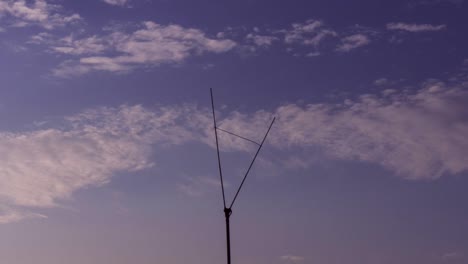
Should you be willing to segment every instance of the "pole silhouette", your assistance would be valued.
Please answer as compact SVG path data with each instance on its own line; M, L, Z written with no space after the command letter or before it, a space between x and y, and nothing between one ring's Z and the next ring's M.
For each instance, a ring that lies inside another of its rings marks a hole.
M274 123L276 118L273 118L260 144L255 141L217 127L214 102L213 93L212 89L210 89L211 100L213 120L215 135L216 146L218 165L223 202L226 227L226 235L227 257L227 264L231 264L231 256L230 233L230 217L232 213L232 208L249 173L259 153L262 148L269 133ZM236 192L236 193L229 207L227 207L224 186L222 170L221 159L219 148L218 130L258 145L257 150L248 168L245 173L242 181Z

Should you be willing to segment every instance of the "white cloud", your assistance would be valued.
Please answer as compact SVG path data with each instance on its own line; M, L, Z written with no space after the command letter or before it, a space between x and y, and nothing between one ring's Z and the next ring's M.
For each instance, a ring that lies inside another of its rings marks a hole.
M446 25L441 25L421 24L410 24L404 23L398 22L400 23L388 23L387 25L387 29L390 30L396 30L412 32L421 32L436 31L440 31L446 29Z
M348 36L341 39L341 44L337 47L337 51L346 52L348 52L359 47L365 46L366 45L370 43L369 39L366 35L362 34L353 34L355 35Z
M0 206L0 224L4 224L16 222L26 219L31 218L47 218L46 216L29 212L22 210L13 210L10 208L2 206Z
M30 44L38 44L49 43L52 41L53 37L54 36L49 33L45 32L40 32L42 33L39 33L30 37L30 40L27 42Z
M468 111L466 107L468 92L463 85L450 85L433 80L425 83L421 89L413 92L394 90L377 95L363 95L355 100L347 100L339 104L284 105L272 111L260 111L253 113L244 113L233 111L223 115L219 112L219 127L259 142L273 115L277 116L277 121L268 139L268 146L282 152L294 151L295 155L282 164L288 168L306 169L316 161L308 153L312 152L330 159L349 160L378 164L401 177L414 180L435 179L444 175L457 174L468 170ZM179 145L193 140L214 148L210 110L192 105L180 105L151 109L140 106L125 106L90 110L67 118L55 128L49 123L29 132L0 132L0 189L0 200L3 206L0 211L0 222L5 223L43 215L28 211L57 206L79 189L107 184L117 172L132 172L153 166L152 148L163 145ZM220 133L221 151L250 151L257 146L251 143L224 133ZM215 185L216 180L197 178L180 184L178 188L187 194L196 195Z
M58 76L69 76L69 73L77 73L82 74L93 71L125 72L139 66L153 66L165 63L178 63L182 62L189 57L206 53L223 53L232 49L237 44L233 41L228 39L214 39L207 37L205 33L198 29L187 28L177 25L169 25L165 26L151 22L145 22L142 29L137 30L131 33L126 33L118 31L106 36L100 37L95 36L79 40L69 39L69 41L62 41L63 46L53 45L52 50L58 53L62 53L74 55L81 55L108 52L114 55L88 56L81 56L79 59L67 61L54 70L54 74Z
M468 169L468 141L464 135L468 132L468 121L463 119L468 113L463 105L468 98L468 92L455 88L448 88L440 83L433 83L414 94L393 93L388 97L380 97L369 95L362 96L358 101L354 102L349 101L339 106L323 105L310 105L304 108L293 105L286 105L277 110L277 114L283 124L277 128L278 132L276 141L286 146L319 146L328 156L342 159L366 161L380 164L405 178L418 179L432 179L440 177L444 173L456 174Z
M76 40L72 35L70 35L59 40L50 47L52 51L59 53L74 55L82 55L97 54L101 53L107 49L106 44L104 40L96 36L89 37L81 39ZM37 37L38 35L34 36Z
M456 251L454 252L449 252L442 255L442 259L446 261L450 261L462 259L464 258L464 254L460 252L456 252Z
M355 100L346 100L340 104L312 104L304 106L293 104L284 105L271 112L261 111L251 114L231 112L220 121L220 127L251 139L259 141L261 136L258 131L264 131L273 115L279 117L268 140L268 144L281 150L290 149L296 152L301 149L305 151L312 150L316 153L320 153L332 159L353 160L379 164L401 177L409 179L435 179L444 175L457 174L468 170L468 118L468 109L464 106L468 100L468 92L462 83L450 85L439 81L432 80L423 84L422 88L414 92L385 89L381 95L363 95ZM221 134L223 141L221 145L224 151L247 151L254 147L248 142ZM206 143L210 144L211 130L201 134ZM306 167L307 157L298 157L300 167Z
M281 256L281 259L286 261L289 262L297 263L298 262L302 262L304 259L305 258L301 256L291 255L283 255L285 256Z
M373 83L375 84L373 85L380 86L384 86L389 84L391 82L386 78L378 78L380 79L376 79Z
M409 7L414 7L428 5L448 4L459 6L463 4L464 0L420 0L422 1L417 1L409 3Z
M32 25L39 25L47 29L63 26L81 20L81 17L77 14L66 15L61 13L62 7L56 4L50 4L43 0L36 0L31 4L24 0L7 0L0 2L0 19L2 14L7 15L14 20L11 26L22 27Z
M247 40L251 41L256 45L262 47L266 47L272 45L274 41L278 40L278 38L273 36L261 35L250 33L246 36L246 37Z
M321 55L321 53L319 52L311 52L307 54L306 53L306 57L316 57Z
M102 0L106 3L111 5L120 6L124 6L128 4L129 2L129 0Z
M220 191L221 187L219 179L212 177L206 177L199 176L201 177L186 177L185 180L177 185L178 190L184 194L191 197L198 197L203 195L211 191ZM223 182L225 188L230 186L228 182L225 179Z
M292 24L292 29L288 30L290 31L285 31L285 42L287 43L302 42L304 39L304 34L311 33L315 33L319 28L323 26L323 23L320 21L310 19L312 20L308 20L304 23L296 23Z
M40 215L27 212L26 209L57 207L60 202L70 197L77 189L106 184L116 172L131 172L147 168L154 165L150 159L151 147L155 144L180 144L198 135L180 125L179 120L188 125L192 122L202 123L203 118L199 119L183 120L186 112L193 111L191 106L180 106L176 108L163 107L155 111L150 111L140 106L122 106L118 108L103 108L87 111L67 118L61 129L51 128L34 131L12 133L0 132L0 170L0 201L7 209L0 212L0 222L11 222L31 217L41 217Z
M286 44L299 44L317 46L327 37L336 37L337 33L334 31L325 28L322 21L310 19L303 23L296 23L292 24L291 29L278 31L284 33L284 40Z
M441 82L431 81L415 93L397 91L385 92L381 95L362 95L356 101L348 100L340 104L312 104L304 106L293 104L284 105L272 113L260 112L252 116L236 113L225 118L223 125L236 132L240 132L250 138L258 137L258 131L262 131L271 115L277 116L278 120L267 143L279 149L290 149L296 152L301 149L305 151L310 150L324 155L332 159L353 160L379 164L398 175L408 179L435 179L445 174L456 174L468 170L468 119L468 111L465 105L468 100L468 93L465 88L447 85ZM242 150L248 146L231 143L230 148ZM305 167L303 158L299 167Z

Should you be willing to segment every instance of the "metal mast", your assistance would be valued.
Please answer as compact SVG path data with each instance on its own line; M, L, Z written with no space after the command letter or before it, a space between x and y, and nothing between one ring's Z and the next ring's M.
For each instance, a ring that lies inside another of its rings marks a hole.
M216 119L214 102L212 89L210 89L211 101L212 107L213 121L215 134L218 165L220 180L221 187L223 200L225 220L226 224L227 256L227 264L231 264L231 258L230 235L230 217L232 213L232 207L237 198L240 191L243 186L246 179L266 139L274 123L276 118L273 118L269 126L267 131L264 136L262 141L259 143L255 141L217 127ZM219 149L218 130L258 145L257 150L248 168L245 173L242 181L229 207L227 207L223 179L221 161L220 153Z

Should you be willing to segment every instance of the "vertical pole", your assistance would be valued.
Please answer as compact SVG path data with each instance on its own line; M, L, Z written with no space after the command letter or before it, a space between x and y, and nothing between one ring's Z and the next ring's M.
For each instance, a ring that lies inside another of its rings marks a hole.
M219 173L221 186L223 199L223 204L226 211L226 203L224 190L224 186L222 174L221 160L220 156L219 147L218 137L217 130L216 118L215 113L215 109L213 96L213 92L211 88L210 87L211 100L212 106L212 110L214 127L216 142L216 146L218 163Z
M230 238L230 224L229 220L231 213L232 215L232 210L229 208L225 208L224 210L226 222L226 230L227 248L227 264L231 264L231 255Z

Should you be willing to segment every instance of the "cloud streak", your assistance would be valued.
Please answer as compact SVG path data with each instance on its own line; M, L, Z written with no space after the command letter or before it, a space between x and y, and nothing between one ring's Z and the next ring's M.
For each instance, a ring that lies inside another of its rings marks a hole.
M261 112L251 115L236 113L226 117L223 124L231 131L255 138L256 132L264 128L267 118L272 115L278 116L278 120L269 140L270 144L279 149L285 150L289 149L295 152L299 149L319 152L331 159L350 160L378 164L404 178L416 180L427 179L436 179L444 175L460 173L468 169L468 141L465 136L468 132L468 111L465 106L468 96L465 86L451 85L436 81L429 81L419 90L412 93L408 91L384 90L381 95L363 95L355 100L347 100L338 104L314 104L304 105L290 104L282 106L270 113ZM307 167L307 162L313 163L312 158L300 157L300 167ZM248 146L232 142L231 147L240 151ZM252 130L240 129L252 126Z
M7 15L12 19L11 27L23 27L33 25L38 25L46 29L52 29L56 27L61 27L74 22L81 20L80 15L76 14L66 15L62 13L62 6L55 4L50 4L43 0L36 0L30 4L23 0L8 0L0 2L0 19L2 14Z
M108 3L106 4L117 6L122 6L120 7L126 6L129 2L129 0L103 0L103 2Z
M247 40L254 43L256 46L265 47L271 46L273 43L273 42L278 40L278 38L274 36L262 35L261 35L254 33L249 33L246 37Z
M280 30L284 35L284 42L287 44L299 44L306 45L317 46L324 40L328 37L335 37L338 35L335 31L325 28L323 22L318 20L309 19L303 23L296 23L292 24L290 29Z
M332 160L344 160L378 164L400 177L413 180L431 180L447 175L454 175L468 170L468 110L465 106L468 99L467 88L462 79L458 84L447 84L440 81L431 80L423 84L419 90L411 91L384 90L380 95L362 95L356 99L334 104L287 104L270 111L261 110L254 113L244 113L236 111L220 114L219 127L255 140L260 140L258 131L264 131L272 116L277 116L277 121L268 140L268 145L275 151L295 153L294 157L284 160L283 164L286 169L300 168L305 169L315 162L314 157L307 154L312 152ZM89 110L66 118L55 127L23 132L0 132L0 197L3 206L0 211L0 223L14 222L26 218L45 216L32 211L58 206L72 196L78 189L101 186L109 182L116 173L129 173L155 166L151 153L157 146L169 146L195 142L214 148L210 110L192 105L163 106L155 108L123 105L115 108L101 108ZM220 139L222 151L251 151L254 146L248 142L222 132ZM199 178L195 181L183 182L177 188L190 195L197 195L215 181Z
M440 25L422 24L410 24L404 23L398 22L400 23L388 23L386 27L387 27L388 30L394 30L412 32L422 32L439 31L444 30L448 27L444 24Z
M337 51L344 52L348 52L352 50L369 44L370 42L369 38L366 35L362 34L353 34L355 35L348 36L341 39L341 44L337 47Z
M198 135L191 132L178 123L185 111L190 111L191 107L163 108L156 111L149 111L140 106L122 106L118 108L103 108L87 111L67 118L59 128L51 128L34 131L13 133L4 132L0 133L0 145L3 150L0 155L0 200L8 209L0 212L0 222L12 222L38 215L28 212L29 208L49 208L58 206L60 202L70 198L75 191L84 188L106 184L118 172L131 172L149 168L155 164L150 159L151 147L155 144L180 144ZM196 120L183 122L188 123Z
M35 218L48 218L44 215L28 212L26 212L21 210L8 208L9 207L0 206L0 224L4 224L16 222L26 219Z
M301 256L291 255L283 255L285 256L281 256L281 259L287 262L296 263L304 261L305 258Z
M202 30L191 28L185 28L179 25L162 25L148 21L142 24L143 27L133 32L128 33L117 31L105 36L94 36L82 39L65 38L52 44L50 48L53 52L69 55L79 55L79 58L72 58L66 61L53 71L54 76L66 77L83 74L94 71L121 72L128 72L138 67L151 66L155 66L163 64L180 63L192 56L200 55L204 53L215 53L217 54L227 52L236 46L236 42L228 39L221 39L209 38Z
M348 160L356 160L377 163L403 177L411 179L435 179L446 173L454 174L459 173L467 169L468 142L462 135L468 132L468 123L463 118L467 113L463 110L461 98L468 99L466 91L455 89L445 89L442 84L433 84L413 94L391 94L387 97L379 97L371 95L361 96L357 102L348 101L338 106L322 105L310 105L303 108L293 105L284 106L277 111L284 124L280 129L278 138L283 140L281 145L299 146L304 145L309 147L318 146L330 157Z
M184 181L177 184L177 189L184 194L190 197L199 197L210 191L219 191L220 186L220 182L217 178L202 176L197 177L186 177ZM223 181L224 187L226 188L230 186L229 182Z

